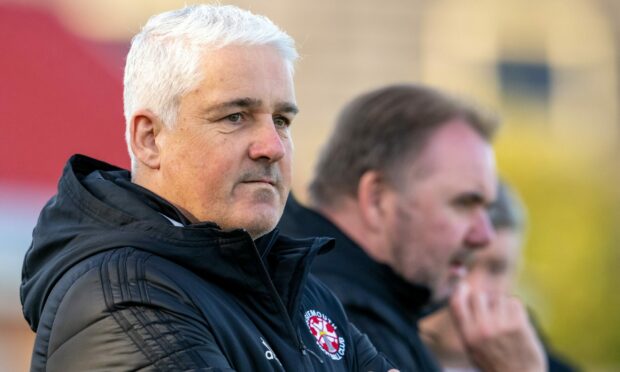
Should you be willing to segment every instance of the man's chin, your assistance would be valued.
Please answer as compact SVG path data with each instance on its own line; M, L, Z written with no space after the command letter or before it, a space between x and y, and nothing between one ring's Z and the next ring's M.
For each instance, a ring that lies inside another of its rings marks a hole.
M449 304L449 295L442 296L433 294L428 304L422 309L420 317L426 316L445 307Z
M254 229L246 229L246 230L252 238L254 240L255 240L267 234L273 230L273 228L266 229L262 228L256 228Z
M452 295L455 291L459 281L458 278L450 281L439 288L435 288L432 295L432 302L438 304L443 304L447 303Z
M264 218L253 219L252 221L249 221L244 225L246 230L254 240L272 231L276 226L279 220L279 216L270 215L268 216L264 216Z
M431 303L434 304L444 304L448 302L450 298L451 293L444 293L442 294L438 294L436 295L434 294L431 299Z
M234 207L238 215L237 221L243 222L240 225L244 227L254 239L264 235L274 229L282 216L284 205L273 198L266 200L258 200L251 198L238 203Z

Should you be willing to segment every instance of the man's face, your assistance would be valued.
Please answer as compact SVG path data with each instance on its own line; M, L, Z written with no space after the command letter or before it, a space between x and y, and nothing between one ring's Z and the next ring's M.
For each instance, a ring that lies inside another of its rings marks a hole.
M427 286L432 290L434 302L446 299L452 292L458 280L466 274L466 262L473 251L488 244L493 235L487 212L487 205L495 198L496 188L495 162L492 147L463 120L457 119L448 122L435 131L422 151L415 160L402 168L403 182L395 191L392 210L387 221L392 257L391 267L410 282Z
M503 228L496 231L496 235L488 246L474 254L469 266L469 272L466 279L470 286L478 290L504 294L510 294L513 286L519 255L521 243L520 233L516 230L507 228Z
M271 46L230 46L208 53L203 59L201 67L205 77L193 91L181 97L177 121L170 129L165 128L155 137L160 150L160 188L157 192L180 209L194 221L213 221L224 229L245 228L254 239L272 230L281 216L291 183L291 161L293 145L290 136L289 126L297 111L292 76L281 56Z

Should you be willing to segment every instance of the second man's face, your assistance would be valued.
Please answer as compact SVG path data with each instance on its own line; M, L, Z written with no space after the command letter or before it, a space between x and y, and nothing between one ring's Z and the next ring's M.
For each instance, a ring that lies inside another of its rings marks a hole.
M201 67L204 78L195 89L181 98L177 121L170 129L164 127L157 139L161 149L161 173L165 183L164 190L159 191L161 195L181 209L196 221L213 221L225 229L244 228L254 239L273 229L281 216L291 183L292 144L289 127L297 111L291 72L282 57L271 46L229 46L209 53L203 60Z
M428 286L432 290L434 302L444 300L451 294L457 283L467 272L467 262L473 251L488 244L494 233L487 214L487 206L495 197L496 181L494 157L491 145L462 120L456 119L445 124L432 134L427 145L414 161L403 168L405 183L396 199L393 216L389 222L394 269L409 282Z

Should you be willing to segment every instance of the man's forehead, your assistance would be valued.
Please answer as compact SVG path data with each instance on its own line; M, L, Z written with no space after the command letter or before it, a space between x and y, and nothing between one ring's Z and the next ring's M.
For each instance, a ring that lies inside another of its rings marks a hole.
M446 123L431 134L426 143L410 164L417 177L423 176L427 177L435 175L458 180L464 181L469 180L487 188L489 183L495 179L495 158L492 146L473 129L469 124L459 120Z
M265 98L264 94L268 94L280 100L294 103L295 99L293 75L290 63L272 45L242 45L232 44L227 46L205 51L201 58L199 70L200 82L196 84L196 92L202 95L210 96L219 101L228 101L247 97L252 98Z
M421 154L427 153L441 159L445 159L451 163L463 158L460 156L451 156L454 155L469 155L473 158L477 157L480 159L488 155L488 150L491 146L488 141L481 136L469 123L462 119L454 119L447 122L435 130L429 137L426 145L423 149Z

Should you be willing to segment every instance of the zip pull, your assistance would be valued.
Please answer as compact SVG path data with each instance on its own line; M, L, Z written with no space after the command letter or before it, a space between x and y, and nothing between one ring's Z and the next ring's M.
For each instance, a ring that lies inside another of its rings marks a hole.
M302 341L301 346L301 351L304 356L308 355L309 354L313 355L321 364L324 364L324 362L322 358L317 354L313 351L305 346Z
M313 355L321 364L324 364L324 362L320 355L317 354L313 351L305 346L303 339L301 335L301 331L297 328L297 333L298 341L302 355L306 356L309 354Z

